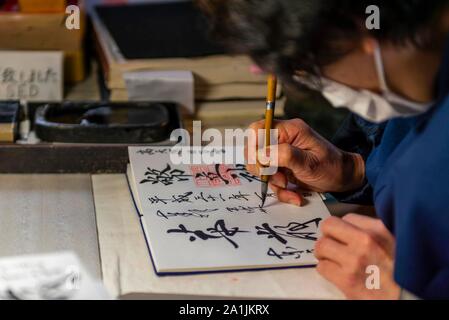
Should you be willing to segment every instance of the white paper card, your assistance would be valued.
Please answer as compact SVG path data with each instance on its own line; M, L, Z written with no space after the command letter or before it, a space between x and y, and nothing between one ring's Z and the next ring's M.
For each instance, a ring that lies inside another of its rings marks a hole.
M312 265L316 264L313 252L315 242L319 236L319 223L330 214L320 196L315 193L304 194L308 203L301 208L279 202L271 191L264 207L261 207L260 180L246 171L243 165L174 165L170 160L170 148L129 147L130 167L128 174L133 195L142 219L142 223L157 273L177 273L225 270L256 269Z
M94 280L87 272L80 262L76 255L70 252L61 252L49 254L20 256L0 259L0 300L72 300L111 299L104 287L99 280Z
M0 99L5 100L21 100L35 102L60 102L63 98L63 53L58 51L47 51L43 52L35 51L0 51Z
M195 113L194 102L194 78L191 71L135 71L133 72L125 72L124 77L128 93L128 97L130 101L145 101L168 102L174 102L178 103L191 113Z

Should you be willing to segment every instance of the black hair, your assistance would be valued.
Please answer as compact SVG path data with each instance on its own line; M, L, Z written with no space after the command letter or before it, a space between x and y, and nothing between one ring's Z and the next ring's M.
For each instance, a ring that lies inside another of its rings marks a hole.
M196 0L210 18L213 35L235 53L249 55L265 70L276 73L290 79L296 70L314 74L319 67L334 62L357 46L361 37L368 35L382 41L388 41L398 44L412 43L417 46L425 47L431 44L433 31L439 16L449 0L289 0ZM369 15L366 11L369 5L376 5L380 10L380 29L369 30L364 26Z

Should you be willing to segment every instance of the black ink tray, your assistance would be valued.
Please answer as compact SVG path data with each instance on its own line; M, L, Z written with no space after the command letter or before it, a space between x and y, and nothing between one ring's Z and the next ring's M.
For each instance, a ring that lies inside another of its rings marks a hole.
M34 143L28 142L24 144L0 144L0 174L32 174L77 173L95 174L102 173L125 173L129 161L128 154L128 146L135 145L171 146L177 143L169 140L171 131L182 127L182 123L178 105L171 103L137 102L111 103L107 102L65 102L61 104L44 104L34 103L28 105L28 115L32 122L31 129L38 132L42 141ZM118 121L104 108L117 108L116 111L137 108L149 109L148 115L153 115L152 120L145 124L137 123ZM84 117L92 123L80 124ZM77 119L78 123L66 123L69 119ZM98 111L85 115L92 110ZM64 118L69 113L68 119Z
M48 142L71 143L96 143L119 144L147 144L160 143L169 139L172 130L179 128L179 117L176 104L170 103L139 102L125 103L82 103L67 102L60 104L47 104L36 109L34 128L36 135L40 140Z

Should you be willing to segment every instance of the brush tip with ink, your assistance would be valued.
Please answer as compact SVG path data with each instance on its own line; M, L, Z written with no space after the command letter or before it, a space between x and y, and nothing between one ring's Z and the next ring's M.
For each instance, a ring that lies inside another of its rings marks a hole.
M268 190L268 181L262 181L261 191L262 199L262 203L261 207L263 208L265 204L267 196Z

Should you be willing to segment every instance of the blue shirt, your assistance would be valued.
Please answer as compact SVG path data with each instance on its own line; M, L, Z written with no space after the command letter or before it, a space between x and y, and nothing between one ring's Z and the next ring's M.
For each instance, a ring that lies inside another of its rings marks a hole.
M395 279L400 286L422 298L438 299L443 298L449 299L449 62L449 50L439 72L438 89L439 97L435 106L427 113L416 117L396 119L390 121L384 125L380 141L366 159L366 175L372 191L372 197L378 215L396 238Z

